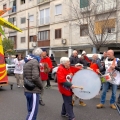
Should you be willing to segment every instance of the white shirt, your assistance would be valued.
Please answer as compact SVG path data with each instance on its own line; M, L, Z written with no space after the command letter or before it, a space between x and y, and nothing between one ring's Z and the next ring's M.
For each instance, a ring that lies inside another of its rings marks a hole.
M23 67L25 63L24 60L17 61L19 60L16 58L14 60L15 66L14 73L21 74L23 74Z

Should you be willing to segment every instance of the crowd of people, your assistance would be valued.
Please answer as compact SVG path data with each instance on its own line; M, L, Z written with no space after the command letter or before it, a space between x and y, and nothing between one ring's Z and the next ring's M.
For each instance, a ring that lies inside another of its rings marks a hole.
M20 54L16 56L16 59L14 59L15 66L15 70L14 71L17 82L17 84L18 88L22 86L25 90L25 94L27 102L27 106L28 114L26 118L26 120L36 120L38 109L39 104L43 106L45 106L45 105L43 98L45 85L47 89L51 87L50 81L48 75L52 68L52 64L51 59L53 59L53 56L49 57L48 56L46 50L43 50L39 48L35 48L32 53L32 54L27 55L24 60L22 58ZM85 51L83 51L80 58L78 56L78 51L74 50L70 58L66 57L62 57L60 60L60 66L58 67L57 74L58 87L63 99L63 103L62 107L61 116L66 117L70 120L75 120L75 118L73 110L73 106L78 98L77 96L73 95L72 90L73 89L77 87L71 83L73 75L78 71L84 69L88 69L92 70L97 73L96 74L100 75L104 75L108 70L115 70L120 72L120 60L116 58L115 58L113 50L107 50L109 51L103 53L103 57L100 59L97 54L93 54L92 58L91 59L87 57L87 55ZM105 103L106 95L107 92L110 84L109 82L106 82L102 84L102 90L100 103L95 107L99 108L103 108ZM110 101L110 106L112 109L116 109L116 107L114 104L116 101L116 97L117 85L113 84L112 85L112 93ZM27 89L24 85L24 79L26 79L31 83L29 84L34 84L34 88L32 90ZM83 106L87 106L86 105L82 99L79 99L79 105ZM118 98L118 103L120 103L120 94ZM80 89L84 89L81 85ZM107 66L108 64L109 62L109 67ZM77 65L79 62L79 68L78 65Z

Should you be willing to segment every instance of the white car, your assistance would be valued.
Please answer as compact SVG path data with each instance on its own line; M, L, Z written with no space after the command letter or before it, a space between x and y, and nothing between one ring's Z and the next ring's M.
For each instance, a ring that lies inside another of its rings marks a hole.
M56 83L57 81L57 75L56 74L58 69L58 65L57 67L53 68L51 76Z
M7 74L9 75L10 74L14 74L15 64L13 63L13 59L9 59L7 58L5 59L6 61L6 66Z

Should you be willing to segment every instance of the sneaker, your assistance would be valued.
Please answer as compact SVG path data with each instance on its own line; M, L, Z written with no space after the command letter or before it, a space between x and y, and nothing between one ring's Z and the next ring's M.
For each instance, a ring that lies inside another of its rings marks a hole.
M75 102L73 99L72 102L73 107Z
M79 101L79 105L83 106L87 106L86 105L83 101Z
M67 117L68 119L68 114L63 114L61 116L63 117Z
M23 87L24 89L24 84Z
M53 86L48 86L48 89L51 89L52 87Z
M46 85L45 87L47 90L49 86Z
M20 88L19 84L17 87Z
M101 104L96 105L97 108L103 108L104 106L104 105L100 103Z
M110 107L115 110L117 109L115 105L113 104L111 104Z
M41 100L39 100L39 104L42 106L45 106L45 103Z

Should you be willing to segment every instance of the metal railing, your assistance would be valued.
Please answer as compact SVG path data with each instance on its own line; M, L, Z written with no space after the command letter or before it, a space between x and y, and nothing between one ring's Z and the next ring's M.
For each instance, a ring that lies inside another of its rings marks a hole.
M51 0L37 0L37 3L40 4L44 3L45 2L49 2Z
M114 2L110 2L108 3L104 2L97 4L96 8L96 12L97 14L111 11L116 10L116 6L117 7L115 0Z

